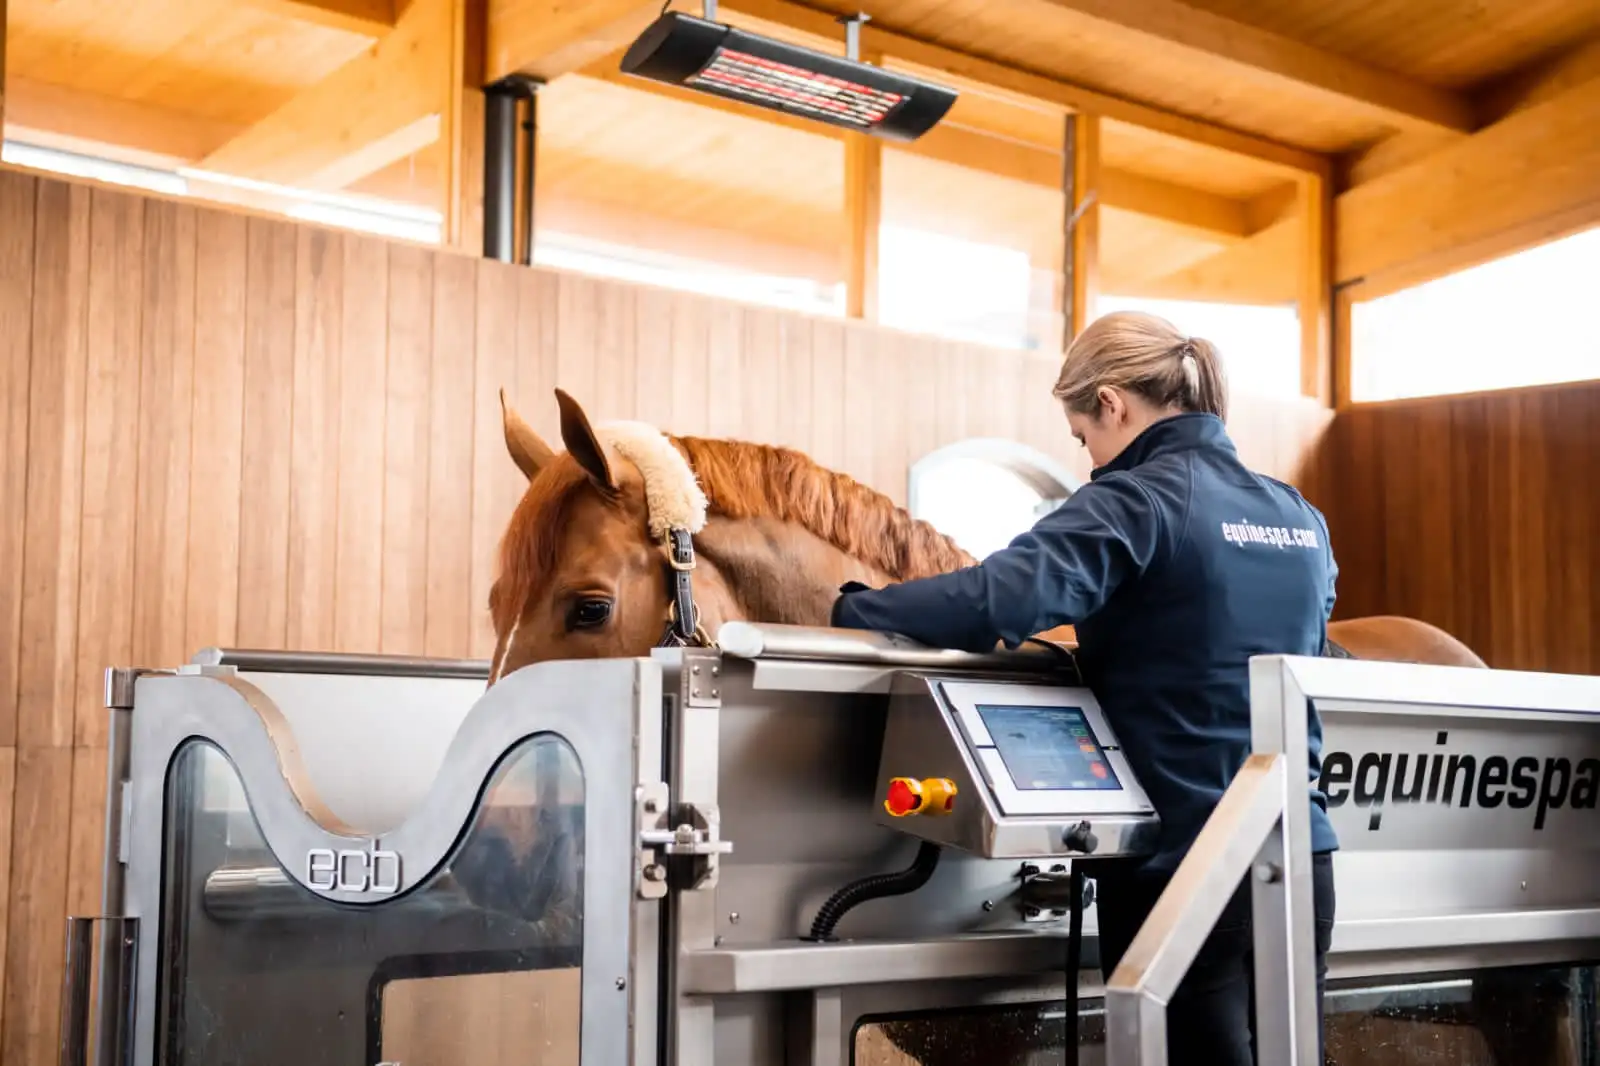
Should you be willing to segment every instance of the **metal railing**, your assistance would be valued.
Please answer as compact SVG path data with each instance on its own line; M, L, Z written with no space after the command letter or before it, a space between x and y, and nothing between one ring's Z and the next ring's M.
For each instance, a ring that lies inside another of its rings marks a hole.
M1252 885L1257 1061L1278 1066L1315 1066L1320 1063L1311 878L1307 704L1279 657L1251 661L1252 753L1245 761L1106 985L1107 1066L1163 1066L1167 1061L1167 1006L1232 897L1248 874Z

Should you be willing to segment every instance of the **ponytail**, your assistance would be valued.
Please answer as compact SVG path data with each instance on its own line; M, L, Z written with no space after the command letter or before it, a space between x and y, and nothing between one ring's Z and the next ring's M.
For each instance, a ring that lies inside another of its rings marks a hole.
M1184 345L1190 350L1184 354L1188 390L1186 410L1209 413L1226 420L1228 397L1220 352L1212 342L1199 338L1188 338Z
M1227 412L1227 388L1219 351L1209 340L1184 336L1168 321L1142 312L1123 311L1101 316L1078 336L1069 349L1052 393L1072 410L1091 414L1099 409L1098 391L1103 387L1118 387L1137 394L1158 407L1177 407L1180 411L1209 413L1225 420Z

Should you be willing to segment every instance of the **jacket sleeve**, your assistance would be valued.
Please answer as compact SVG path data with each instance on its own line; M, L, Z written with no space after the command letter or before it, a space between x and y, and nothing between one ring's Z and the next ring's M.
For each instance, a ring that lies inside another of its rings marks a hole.
M832 623L835 627L894 632L934 647L987 652L999 641L1013 648L1035 633L1080 620L1098 610L1122 583L1144 572L1154 559L1162 538L1162 519L1146 490L1124 474L1112 474L1083 487L1031 529L977 565L935 577L842 595L833 606Z

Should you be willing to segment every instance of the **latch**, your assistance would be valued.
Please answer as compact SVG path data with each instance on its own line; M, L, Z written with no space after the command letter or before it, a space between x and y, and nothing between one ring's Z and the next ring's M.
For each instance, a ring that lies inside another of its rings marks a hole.
M712 888L717 882L718 856L732 852L733 843L720 838L720 813L714 805L687 803L672 810L665 783L652 783L638 788L640 837L638 891L641 898L654 899L663 897L669 887L685 890Z

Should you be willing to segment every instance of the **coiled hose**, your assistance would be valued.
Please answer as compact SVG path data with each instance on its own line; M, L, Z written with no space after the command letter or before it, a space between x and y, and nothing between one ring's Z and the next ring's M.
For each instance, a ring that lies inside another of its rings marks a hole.
M833 941L835 927L845 914L860 904L871 900L907 894L920 888L930 879L938 864L942 846L924 840L911 867L899 872L866 876L837 890L819 909L813 921L809 940L817 942Z

